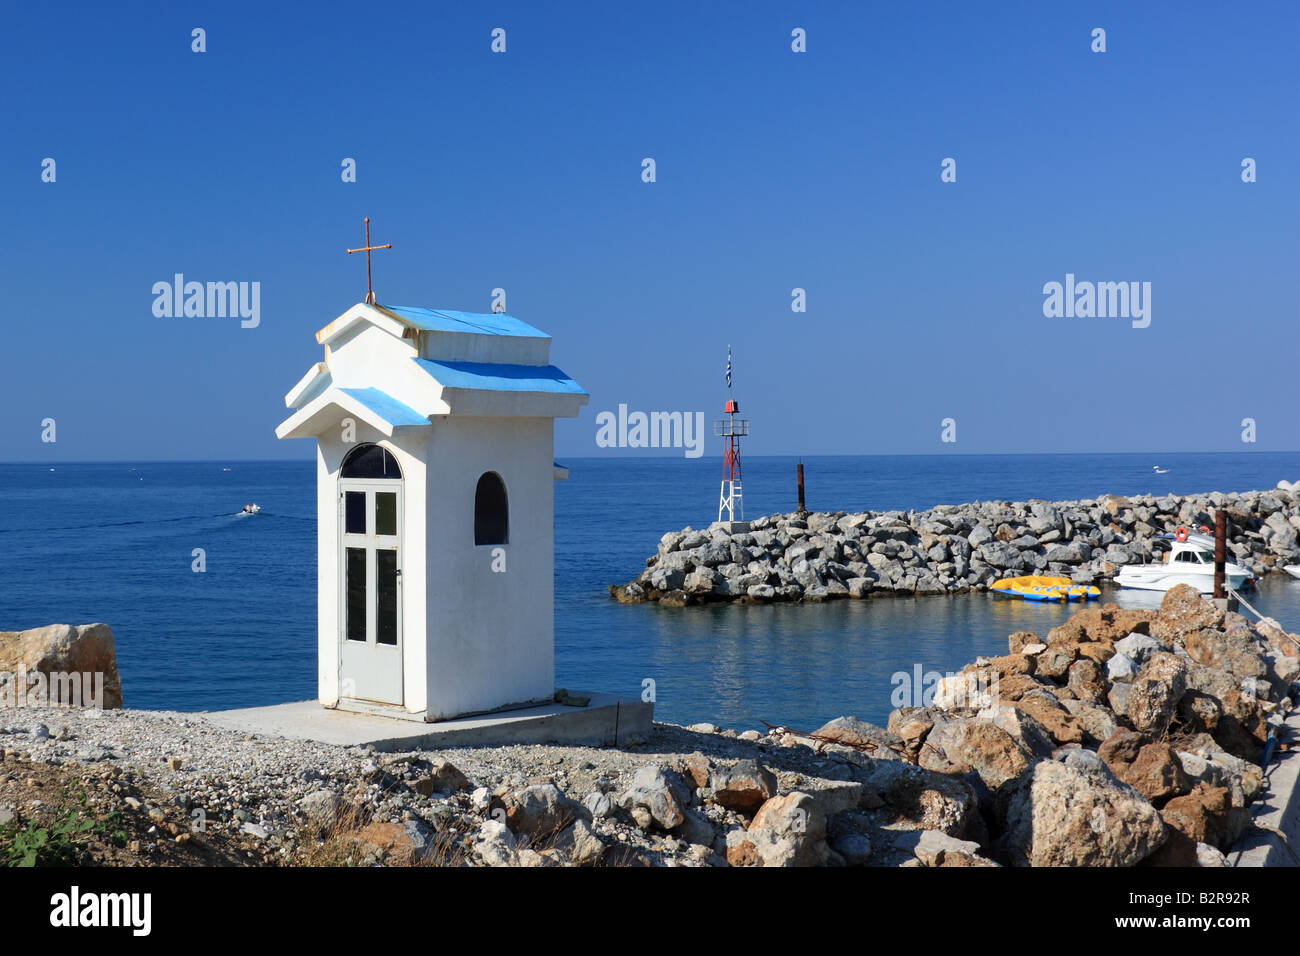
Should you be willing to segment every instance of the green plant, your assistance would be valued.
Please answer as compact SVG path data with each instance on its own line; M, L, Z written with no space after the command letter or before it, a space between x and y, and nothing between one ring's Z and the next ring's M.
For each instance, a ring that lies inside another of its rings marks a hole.
M2 838L12 836L12 840L5 849L7 865L13 867L55 866L68 866L76 863L79 855L86 847L85 843L78 841L75 837L92 829L96 822L91 818L85 818L76 810L70 810L50 827L38 826L35 820L28 821L26 827L20 830L13 823L7 828L12 832L1 834Z
M0 858L8 867L74 866L89 844L77 838L84 834L92 833L100 839L120 848L126 845L126 832L120 825L122 818L118 811L113 811L98 820L88 813L88 799L84 791L78 791L76 796L79 806L69 810L51 825L42 826L35 820L29 820L24 828L14 822L0 827Z

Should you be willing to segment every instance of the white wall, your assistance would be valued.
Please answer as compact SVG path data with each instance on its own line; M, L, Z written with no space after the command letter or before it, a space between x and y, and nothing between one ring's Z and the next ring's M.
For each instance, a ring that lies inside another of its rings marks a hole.
M428 718L439 719L552 697L554 689L553 606L554 599L553 538L553 421L548 418L436 418L428 438L427 507L428 528L427 635ZM493 546L474 545L474 496L479 477L486 471L496 471L505 482L510 514L505 573L491 571Z

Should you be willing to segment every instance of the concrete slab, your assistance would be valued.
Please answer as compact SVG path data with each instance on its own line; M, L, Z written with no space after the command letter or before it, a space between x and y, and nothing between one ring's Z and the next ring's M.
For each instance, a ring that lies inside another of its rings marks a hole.
M1295 711L1285 720L1286 733L1278 735L1293 748L1283 753L1279 762L1273 763L1264 794L1250 807L1255 825L1248 830L1226 856L1230 865L1237 867L1300 867L1300 794L1297 790L1297 783L1300 779L1300 750L1295 747L1300 735L1300 711Z
M327 709L314 700L261 707L195 714L213 725L245 733L350 746L373 745L378 751L433 750L458 747L548 743L593 746L620 746L643 742L651 733L653 703L606 694L580 692L591 699L586 708L551 704L432 723L420 723L389 717Z

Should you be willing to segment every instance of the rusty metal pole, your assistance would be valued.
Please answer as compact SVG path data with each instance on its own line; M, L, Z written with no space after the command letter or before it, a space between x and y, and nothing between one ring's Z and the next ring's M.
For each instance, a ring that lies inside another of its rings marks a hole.
M800 461L797 466L798 512L801 514L806 513L805 500L804 466Z
M1214 598L1219 599L1227 597L1225 586L1226 576L1226 511L1218 508L1215 515L1214 581Z

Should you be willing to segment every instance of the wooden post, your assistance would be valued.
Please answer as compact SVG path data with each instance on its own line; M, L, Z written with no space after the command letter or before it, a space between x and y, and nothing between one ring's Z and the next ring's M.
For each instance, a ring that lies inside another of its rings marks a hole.
M805 500L804 467L801 461L797 465L798 512L802 514L806 513Z
M1219 599L1227 597L1225 586L1226 576L1226 511L1218 508L1215 515L1214 581L1214 598Z

